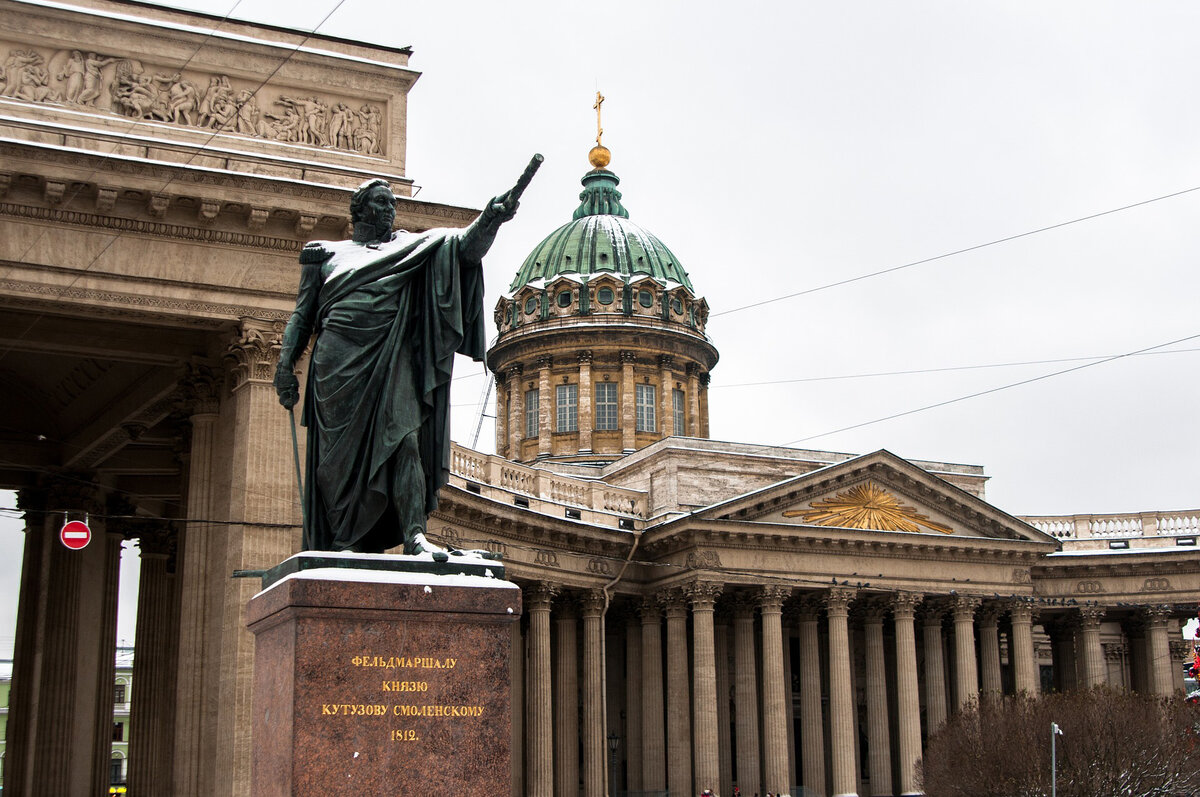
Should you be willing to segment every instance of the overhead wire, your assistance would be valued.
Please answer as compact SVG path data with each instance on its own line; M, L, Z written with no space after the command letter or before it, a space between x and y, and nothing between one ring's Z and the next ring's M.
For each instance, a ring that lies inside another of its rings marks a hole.
M798 291L758 301L710 314L710 319L802 296L896 272L1039 234L1166 200L1186 195L1200 190L1200 185L1167 194L1027 231L910 262L885 268Z
M291 49L266 77L262 78L250 93L250 98L257 98L259 91L267 84L340 8L347 0L337 0L334 6L311 31L296 31L304 34L302 39ZM72 279L65 285L58 288L57 298L62 296L77 282L90 272L93 267L126 232L118 230L84 267L76 271ZM227 129L228 123L212 131L181 165L188 166L211 145L214 140ZM207 35L178 71L182 71L216 33L243 0L237 0L227 13ZM17 342L27 337L46 315L39 312L16 338ZM49 229L41 231L18 258L17 263L25 263L28 255L43 237L49 233ZM110 152L105 154L87 177L93 177L99 172L100 168L114 153ZM175 181L176 177L172 174L154 193L161 193ZM14 344L0 350L0 362L14 349ZM126 135L144 120L134 120L121 135ZM70 198L74 199L83 189L84 181L79 181L80 185ZM237 103L239 110L243 103Z

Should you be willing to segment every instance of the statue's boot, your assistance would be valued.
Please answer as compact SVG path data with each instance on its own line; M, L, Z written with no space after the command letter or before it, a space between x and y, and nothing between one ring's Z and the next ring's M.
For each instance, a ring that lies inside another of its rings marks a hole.
M403 551L405 555L413 555L425 553L431 553L435 562L447 562L450 554L444 549L428 541L422 531L416 531L406 536Z

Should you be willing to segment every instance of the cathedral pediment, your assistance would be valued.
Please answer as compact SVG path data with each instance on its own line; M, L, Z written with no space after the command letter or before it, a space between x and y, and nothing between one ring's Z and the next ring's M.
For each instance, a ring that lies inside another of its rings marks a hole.
M880 451L807 473L706 509L703 513L707 518L769 524L914 535L973 537L1054 542L1050 537L974 495L885 450Z

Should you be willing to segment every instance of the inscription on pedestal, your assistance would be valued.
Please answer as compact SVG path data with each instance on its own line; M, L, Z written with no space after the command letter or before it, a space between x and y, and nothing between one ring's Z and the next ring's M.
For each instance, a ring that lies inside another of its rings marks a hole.
M253 599L249 613L256 641L254 797L352 792L358 795L493 795L496 779L508 777L511 724L508 674L510 623L520 614L519 592L503 581L492 588L434 587L430 590L418 584L345 583L299 579L294 583L282 583Z

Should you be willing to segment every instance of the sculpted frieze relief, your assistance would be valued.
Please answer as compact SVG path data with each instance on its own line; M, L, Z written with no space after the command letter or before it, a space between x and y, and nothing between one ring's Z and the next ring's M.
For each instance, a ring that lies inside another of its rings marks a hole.
M377 104L324 93L307 96L224 75L151 66L135 59L80 50L49 51L16 44L6 46L0 74L0 96L36 103L50 103L103 112L141 121L151 121L295 144L341 150L369 156L385 155L383 135L384 108Z

